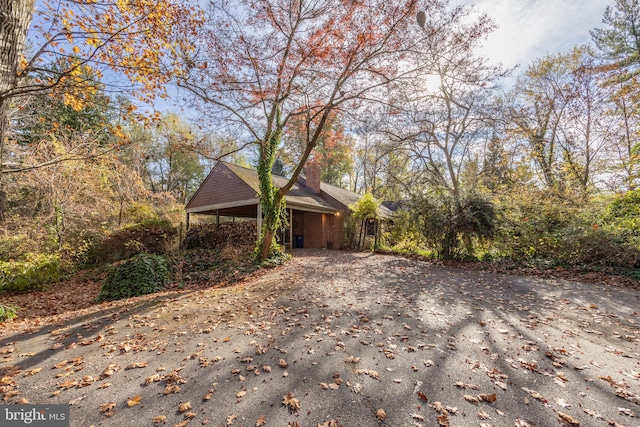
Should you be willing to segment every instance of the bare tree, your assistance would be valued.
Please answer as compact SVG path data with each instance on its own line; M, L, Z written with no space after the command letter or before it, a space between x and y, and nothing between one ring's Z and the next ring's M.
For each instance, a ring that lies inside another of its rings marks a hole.
M472 8L456 7L439 13L422 15L426 36L416 47L413 58L420 71L411 84L398 88L399 95L394 101L396 108L387 133L403 145L413 159L428 185L456 198L461 194L461 174L466 162L472 158L475 150L483 145L491 126L490 102L499 81L508 73L499 66L490 65L487 59L478 55L475 51L484 37L494 29L494 22L484 14L471 21Z
M191 91L202 102L209 117L240 135L246 135L246 144L257 147L262 209L264 218L259 257L270 257L273 237L279 227L285 194L293 185L326 128L329 118L338 110L372 100L382 88L400 77L403 71L399 65L406 56L409 41L419 37L414 23L416 0L397 2L378 0L346 2L335 0L261 0L236 3L217 1L211 2L207 29L200 34L197 46L198 55L186 57L187 68L180 85ZM287 184L280 189L274 188L270 175L283 132L293 118L301 119L304 124L305 149ZM428 8L434 12L444 7L445 2L429 1Z

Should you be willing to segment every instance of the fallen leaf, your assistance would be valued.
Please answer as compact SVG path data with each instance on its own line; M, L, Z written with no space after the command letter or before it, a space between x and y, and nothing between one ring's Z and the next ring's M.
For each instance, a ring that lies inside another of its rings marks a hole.
M463 395L464 399L471 403L476 404L476 406L479 402L479 400L477 397L469 395Z
M596 418L600 419L603 417L596 411L591 409L583 408L583 412L584 412L589 415Z
M127 406L130 407L134 406L138 404L139 404L142 399L141 396L138 395L133 398L128 400L127 402Z
M227 417L226 425L232 425L234 420L239 416L236 414L232 414Z
M32 376L38 373L43 369L41 368L34 368L36 369L31 369L24 374L24 377Z
M558 420L560 424L574 427L579 427L580 425L579 421L574 418L568 414L560 412L558 412Z
M114 402L109 402L102 405L100 405L100 411L101 413L105 413L112 410L116 405L116 403Z
M190 402L186 402L179 405L178 410L179 413L183 413L188 411L192 409L192 406Z
M79 396L79 397L70 401L69 400L69 405L74 405L78 403L87 397L85 396Z
M482 420L486 420L492 418L487 413L482 410L480 410L477 415L478 418Z
M261 427L265 425L266 423L266 417L265 415L261 415L257 420L255 426L257 427Z
M497 399L497 397L495 393L493 394L480 394L477 396L480 401L491 403L495 402Z
M161 375L156 373L146 378L144 382L146 386L154 382L158 382L162 380L162 376Z
M448 416L447 414L442 414L444 415L437 416L437 419L439 427L448 427L450 426Z
M300 404L299 400L295 398L293 393L288 393L287 395L283 396L283 400L282 403L292 411L296 411L300 409Z
M419 421L424 421L424 417L422 415L415 413L410 414L412 418L413 418Z
M428 398L423 392L419 391L418 390L417 394L420 399L426 402L427 400L428 402Z
M278 364L283 369L288 367L288 363L283 359L279 359Z
M480 387L478 385L472 384L466 384L460 381L455 382L455 386L462 389L466 389L479 390Z
M525 387L522 388L522 389L527 392L528 392L531 397L540 401L544 403L548 402L547 401L541 394L534 390L529 389Z
M376 419L379 420L384 420L386 417L387 416L385 410L383 409L378 409L376 412Z
M103 379L112 376L118 369L117 365L113 364L110 364L104 369L100 376L100 379Z
M164 423L166 420L166 416L162 415L160 415L153 418L152 417L152 421L155 425L156 424Z
M631 417L635 417L635 415L633 411L629 409L625 408L618 408L618 411L626 415Z
M563 408L570 408L571 406L572 405L568 403L562 398L554 398L554 402L559 406Z
M236 393L236 398L240 398L246 395L247 392L244 390L242 390Z
M437 401L435 403L434 401L433 407L438 413L443 414L447 414L448 416L448 412L444 405L441 402Z
M515 421L515 426L518 427L536 427L536 425L532 422L525 419L523 419L517 418Z
M125 367L125 370L128 370L142 368L146 367L148 364L148 362L144 361L146 362L138 362L130 364Z

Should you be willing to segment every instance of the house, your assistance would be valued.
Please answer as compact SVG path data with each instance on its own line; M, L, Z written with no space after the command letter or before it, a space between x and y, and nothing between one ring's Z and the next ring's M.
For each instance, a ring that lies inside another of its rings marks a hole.
M320 182L320 170L317 162L309 161L305 167L305 175L300 177L286 196L286 210L288 217L288 228L279 234L279 241L290 248L344 248L346 244L346 222L350 213L349 206L361 198L359 194ZM186 206L188 228L190 215L195 214L217 215L218 221L221 216L248 218L257 218L259 231L261 228L261 206L259 200L259 179L256 171L226 162L218 161ZM383 219L390 218L392 212L382 206L378 210L378 216ZM274 175L273 184L280 188L287 183L288 179Z

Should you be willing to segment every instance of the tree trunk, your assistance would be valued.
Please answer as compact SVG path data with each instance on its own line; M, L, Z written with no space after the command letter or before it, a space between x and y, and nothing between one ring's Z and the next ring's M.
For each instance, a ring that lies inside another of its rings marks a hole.
M272 254L272 247L277 230L280 228L282 217L284 213L284 192L273 184L272 173L271 173L282 133L282 126L280 122L280 117L279 106L275 106L274 115L275 113L275 128L267 134L266 138L261 144L257 170L259 179L260 197L260 202L262 206L262 212L264 216L262 229L258 243L258 248L257 252L259 259L263 260L269 258Z
M9 91L15 88L17 81L17 74L19 58L23 50L26 38L27 32L31 22L35 0L0 0L0 100L4 100L8 99Z
M11 96L11 90L15 88L18 82L17 75L19 59L24 47L27 32L31 22L35 0L0 0L0 220L3 219L6 207L6 195L3 184L3 167L6 135L8 127L8 116L9 100Z

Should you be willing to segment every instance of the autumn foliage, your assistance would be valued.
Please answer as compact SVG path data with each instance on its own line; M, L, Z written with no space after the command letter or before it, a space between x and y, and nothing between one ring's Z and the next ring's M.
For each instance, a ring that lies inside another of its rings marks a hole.
M126 77L129 83L119 80L119 89L127 89L146 100L165 93L165 85L175 72L177 63L177 52L188 49L188 35L193 35L201 20L198 9L186 2L147 0L136 1L122 0L110 2L56 0L42 1L34 15L30 39L34 42L35 51L22 54L18 69L19 84L10 91L13 96L65 86L64 100L79 110L83 105L84 91L92 88L91 81L82 76L89 67L100 77L106 73L114 77L114 72ZM52 68L49 64L57 64L58 68Z

